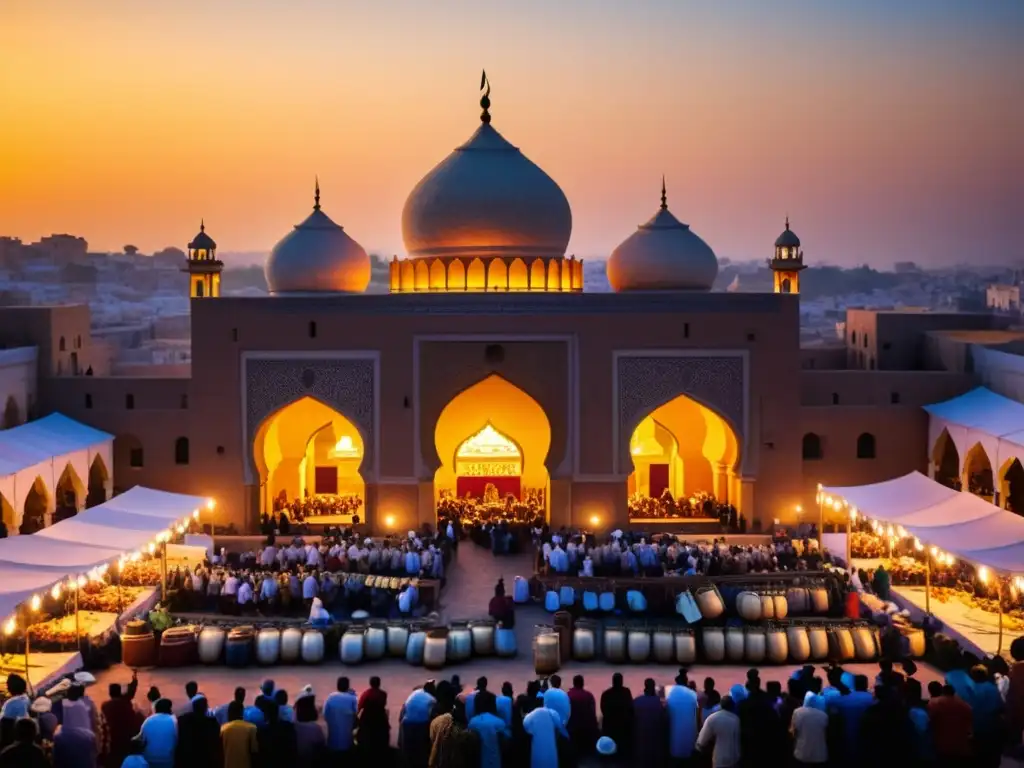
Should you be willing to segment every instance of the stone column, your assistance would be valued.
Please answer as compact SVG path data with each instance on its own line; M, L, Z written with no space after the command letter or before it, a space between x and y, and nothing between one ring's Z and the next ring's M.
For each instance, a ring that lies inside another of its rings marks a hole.
M262 512L260 505L261 494L259 483L244 485L244 506L242 520L242 532L247 533L259 532ZM212 531L215 521L208 519L204 519L201 513L201 523L210 524Z
M44 516L44 527L48 527L53 524L56 507L56 500L54 494L47 494L47 504Z
M367 482L364 487L364 500L361 517L363 523L367 528L371 535L381 532L382 522L378 517L379 486L375 483Z
M722 503L728 503L729 499L729 478L730 468L728 464L724 463L715 463L713 467L713 491L717 500Z
M739 499L733 504L736 506L738 513L743 514L747 522L748 532L752 529L755 516L755 510L754 491L755 477L743 476L739 478Z
M104 481L104 495L105 493L104 501L109 500L113 497L113 492L114 486L113 479L111 478Z
M549 482L548 499L548 519L551 529L555 530L562 526L569 526L573 524L572 515L572 483L571 478L559 478L551 477Z
M427 479L420 479L417 488L417 526L428 523L432 526L436 527L436 511L434 481L432 477Z

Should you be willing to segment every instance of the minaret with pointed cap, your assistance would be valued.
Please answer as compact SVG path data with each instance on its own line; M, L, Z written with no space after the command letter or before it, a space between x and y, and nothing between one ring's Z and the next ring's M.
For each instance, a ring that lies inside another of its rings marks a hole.
M190 286L190 298L217 298L220 294L221 275L224 264L216 258L216 243L205 231L205 221L201 220L200 231L187 246L188 252L186 266L181 270L189 274Z
M800 273L805 267L800 239L790 228L788 214L785 220L785 231L776 239L774 257L767 262L774 274L774 292L800 294Z

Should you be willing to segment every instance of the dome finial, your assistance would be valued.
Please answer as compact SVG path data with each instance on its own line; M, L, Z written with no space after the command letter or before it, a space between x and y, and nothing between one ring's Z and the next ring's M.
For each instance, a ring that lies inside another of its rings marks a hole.
M321 206L320 205L320 189L319 187L318 174L315 178L315 191L314 202L315 200L314 209L315 211L319 211Z
M485 70L483 70L481 80L480 89L483 93L480 100L480 104L482 111L480 118L483 124L489 124L491 120L489 112L490 102L489 98L490 90L490 85Z
M785 219L785 228L788 232L790 230L790 226L788 214L787 212Z
M201 218L201 223L200 232L203 233L205 232L205 222L204 218Z
M661 198L661 204L660 206L661 210L667 210L667 195L665 179L664 173L662 177Z

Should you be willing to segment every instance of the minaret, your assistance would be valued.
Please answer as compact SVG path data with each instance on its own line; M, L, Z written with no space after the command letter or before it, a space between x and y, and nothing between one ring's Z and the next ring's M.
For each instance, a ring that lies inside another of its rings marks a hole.
M205 222L201 221L200 231L188 245L188 258L185 267L181 270L190 274L190 298L217 298L220 294L221 273L223 269L223 262L216 259L216 243L205 231Z
M790 229L788 215L785 221L785 229L775 242L774 256L768 263L774 274L774 292L799 294L800 290L800 272L805 268L800 240L796 234Z

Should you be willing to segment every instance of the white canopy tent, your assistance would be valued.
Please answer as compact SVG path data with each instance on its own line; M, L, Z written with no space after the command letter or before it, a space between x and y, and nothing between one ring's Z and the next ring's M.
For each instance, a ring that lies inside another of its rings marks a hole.
M113 436L73 420L59 413L55 413L34 421L0 432L0 494L15 511L15 522L20 522L26 500L37 478L41 478L50 497L51 509L58 484L66 468L71 467L78 481L76 489L80 504L84 502L93 462L99 457L108 476L113 465Z
M924 410L929 414L929 445L934 447L944 429L948 433L959 453L961 474L968 453L975 444L980 444L991 462L993 473L997 473L1006 462L1018 457L1024 457L1024 404L998 394L984 387L978 387L964 394L946 401L924 406Z

